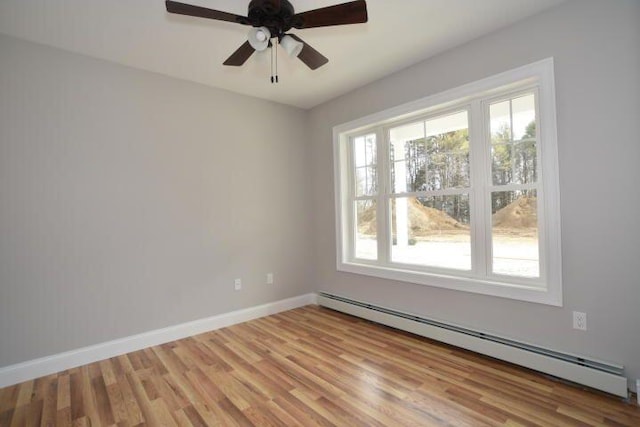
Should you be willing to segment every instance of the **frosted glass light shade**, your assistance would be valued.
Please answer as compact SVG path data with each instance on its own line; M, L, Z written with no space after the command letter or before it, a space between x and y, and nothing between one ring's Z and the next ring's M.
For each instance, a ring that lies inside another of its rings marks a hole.
M261 51L265 50L268 46L271 35L269 29L265 27L253 27L249 32L248 36L248 40L251 46L257 51Z
M288 54L292 57L297 57L302 51L304 44L296 40L292 37L288 35L286 35L281 39L280 44Z

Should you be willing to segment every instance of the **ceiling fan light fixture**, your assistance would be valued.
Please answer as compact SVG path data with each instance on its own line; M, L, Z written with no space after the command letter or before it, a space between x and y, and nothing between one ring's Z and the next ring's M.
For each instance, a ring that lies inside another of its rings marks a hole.
M261 51L265 50L268 46L271 35L269 29L263 26L264 27L255 27L250 30L248 36L248 40L251 46L257 51Z
M280 44L290 57L297 57L301 52L304 46L304 44L296 40L292 36L286 35L281 39Z
M177 14L228 22L252 27L248 35L247 40L222 64L230 66L242 66L255 51L263 51L272 46L271 38L278 38L274 51L277 52L277 45L282 44L283 48L291 57L297 57L312 70L316 69L326 64L329 60L319 52L294 34L285 34L292 28L299 30L303 29L344 25L366 23L368 19L366 0L352 0L330 6L322 7L297 13L290 0L249 0L247 17L240 15L185 3L174 0L165 0L167 12ZM275 54L271 58L278 58Z

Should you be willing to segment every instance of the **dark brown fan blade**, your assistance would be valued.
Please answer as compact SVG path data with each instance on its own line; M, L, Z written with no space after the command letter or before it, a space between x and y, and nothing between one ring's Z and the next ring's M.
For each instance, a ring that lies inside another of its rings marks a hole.
M329 60L320 53L305 42L297 36L293 34L287 34L299 42L303 43L304 47L298 57L301 61L307 65L310 69L314 70L326 64Z
M368 18L366 4L365 0L358 0L350 2L304 12L294 15L293 20L293 27L299 29L328 26L352 24L363 23L367 22Z
M247 60L255 51L248 41L247 41L237 49L222 65L235 66L242 66Z
M211 19L239 23L245 25L250 25L248 18L230 13L182 3L170 0L166 0L166 10L171 13Z

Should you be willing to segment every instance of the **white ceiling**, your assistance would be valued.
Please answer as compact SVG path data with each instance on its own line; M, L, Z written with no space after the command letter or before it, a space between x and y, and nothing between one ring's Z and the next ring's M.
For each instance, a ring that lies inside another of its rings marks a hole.
M369 22L365 24L302 30L295 30L296 34L329 58L330 63L313 72L297 59L291 59L280 49L278 61L280 84L270 84L270 58L268 52L255 53L243 67L226 67L221 63L246 40L247 27L231 23L167 14L163 0L0 0L0 32L13 36L149 71L303 108L309 108L421 61L436 54L555 6L565 0L367 0ZM246 16L249 0L179 0L185 2ZM290 0L298 12L340 3L347 0Z

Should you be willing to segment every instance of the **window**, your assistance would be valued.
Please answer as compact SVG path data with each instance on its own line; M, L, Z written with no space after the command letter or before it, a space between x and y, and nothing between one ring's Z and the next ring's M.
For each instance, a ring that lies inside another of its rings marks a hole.
M337 222L337 265L339 270L428 285L561 306L560 228L553 62L548 59L536 63L336 127L334 133Z

